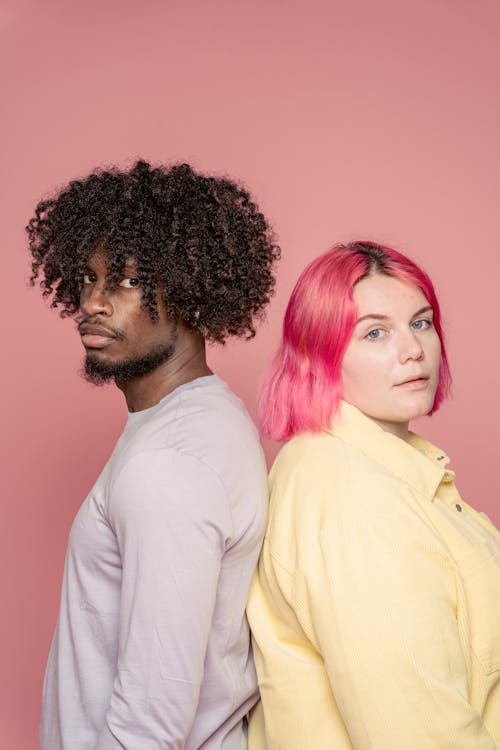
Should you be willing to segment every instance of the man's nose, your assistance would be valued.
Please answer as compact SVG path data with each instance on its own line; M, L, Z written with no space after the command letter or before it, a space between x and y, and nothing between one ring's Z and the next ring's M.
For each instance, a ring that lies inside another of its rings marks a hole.
M89 317L97 315L101 315L110 316L113 311L109 296L109 292L105 289L104 284L96 284L84 285L80 298L80 308L83 313Z

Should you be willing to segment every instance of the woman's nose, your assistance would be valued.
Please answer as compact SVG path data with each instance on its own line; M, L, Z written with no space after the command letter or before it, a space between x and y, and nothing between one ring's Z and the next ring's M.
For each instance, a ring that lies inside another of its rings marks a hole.
M403 363L409 360L420 361L424 356L424 352L421 341L419 339L415 334L410 331L402 337L400 343L400 361Z

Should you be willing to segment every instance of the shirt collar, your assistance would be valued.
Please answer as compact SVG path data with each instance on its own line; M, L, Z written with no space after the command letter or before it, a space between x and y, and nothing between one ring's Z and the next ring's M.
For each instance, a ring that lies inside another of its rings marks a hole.
M382 429L378 424L347 402L341 401L339 408L327 432L354 446L421 493L432 500L441 481L453 479L453 472L445 470L449 460L448 456L430 442L411 432L405 441Z

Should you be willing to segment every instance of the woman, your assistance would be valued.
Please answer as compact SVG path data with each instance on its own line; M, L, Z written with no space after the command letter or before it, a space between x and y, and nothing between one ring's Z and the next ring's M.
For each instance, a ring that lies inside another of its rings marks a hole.
M269 525L248 608L262 698L250 725L250 750L500 750L500 534L484 515L476 512L459 497L445 453L408 430L410 420L435 411L449 391L450 380L437 299L430 279L411 260L392 249L366 242L337 247L313 261L302 274L292 294L285 316L282 343L260 399L264 434L286 442L272 467Z

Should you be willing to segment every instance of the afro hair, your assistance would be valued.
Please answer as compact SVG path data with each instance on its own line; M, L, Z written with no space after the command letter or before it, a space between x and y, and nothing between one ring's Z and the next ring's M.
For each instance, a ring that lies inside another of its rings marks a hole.
M108 269L108 287L113 288L119 284L127 261L134 259L143 293L142 302L154 321L158 318L157 295L159 289L168 315L203 334L206 339L223 343L227 336L255 336L254 319L260 317L274 290L273 264L281 255L266 220L246 190L229 179L201 175L186 164L156 168L141 159L129 171L97 169L84 179L72 181L55 196L39 203L26 229L32 258L32 286L39 279L43 295L52 297L51 306L60 308L62 316L77 314L84 275L89 256L99 248L106 254Z

